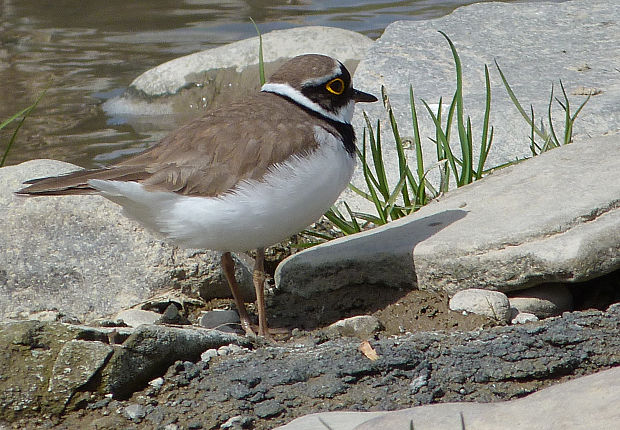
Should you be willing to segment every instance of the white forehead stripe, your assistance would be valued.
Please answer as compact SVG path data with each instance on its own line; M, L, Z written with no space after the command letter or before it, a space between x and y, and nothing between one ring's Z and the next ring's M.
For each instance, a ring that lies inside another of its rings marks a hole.
M277 83L267 83L262 86L261 91L275 93L289 98L295 102L323 116L338 122L349 123L351 120L347 114L336 115L326 110L305 96L300 92L287 84Z
M341 64L338 61L330 74L320 77L306 80L302 82L302 86L315 86L326 82L333 78L342 74Z

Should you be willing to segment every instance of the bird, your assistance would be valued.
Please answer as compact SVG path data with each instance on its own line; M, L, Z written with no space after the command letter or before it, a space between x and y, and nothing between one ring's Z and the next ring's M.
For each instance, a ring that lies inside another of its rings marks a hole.
M108 167L80 170L63 175L27 180L16 194L26 196L98 194L122 206L125 215L177 246L221 251L221 264L239 314L241 326L247 335L271 338L265 310L264 285L266 278L264 267L265 247L273 245L297 233L320 218L333 204L351 180L356 160L355 134L351 123L356 102L377 102L377 97L353 88L351 74L339 60L321 54L304 54L288 60L275 71L256 93L244 99L210 110L173 131L147 150ZM259 329L255 332L235 278L235 266L230 252L243 252L256 249L253 276Z

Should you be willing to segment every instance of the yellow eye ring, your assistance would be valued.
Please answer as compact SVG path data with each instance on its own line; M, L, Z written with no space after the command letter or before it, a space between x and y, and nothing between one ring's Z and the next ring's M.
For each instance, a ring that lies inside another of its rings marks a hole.
M327 91L335 95L340 95L344 93L345 87L344 81L340 78L335 78L328 82L325 87Z

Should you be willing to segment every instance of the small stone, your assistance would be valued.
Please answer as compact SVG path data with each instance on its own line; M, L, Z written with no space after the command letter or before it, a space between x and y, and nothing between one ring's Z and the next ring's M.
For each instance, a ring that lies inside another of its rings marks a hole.
M218 356L218 353L216 349L209 349L201 353L201 361L209 362L211 359Z
M255 405L254 410L256 415L261 418L267 418L275 416L279 414L284 411L284 407L280 403L275 400L271 399L272 400L267 400L262 402Z
M138 309L128 309L120 312L114 317L114 320L121 320L128 326L133 327L137 327L144 324L153 324L162 316L155 312L142 310Z
M508 297L502 292L479 289L467 289L458 292L450 299L449 306L452 311L464 311L486 316L502 322L506 322L510 321L511 312Z
M151 387L158 390L162 387L164 383L164 379L161 377L159 377L152 380L148 383Z
M515 292L509 299L511 307L516 309L520 312L530 313L535 315L539 318L545 318L559 315L566 311L571 311L573 308L573 297L570 291L564 285L544 284L535 287Z
M368 315L361 315L340 320L332 324L326 328L326 332L331 336L336 335L355 337L366 339L384 328L376 317Z
M234 310L229 310L215 309L203 313L199 321L199 323L202 327L219 330L225 332L242 334L242 331L240 325L240 319L238 313Z
M156 324L168 324L183 325L187 325L191 324L189 320L184 316L180 314L178 307L174 304L170 303L164 312L161 316L156 322Z
M520 312L512 319L511 323L514 324L523 324L529 322L537 321L540 319L535 315L530 313L524 312Z
M135 422L140 422L146 415L146 411L144 405L133 403L123 408L123 415L128 419Z
M252 421L253 421L251 417L238 415L230 418L224 423L219 427L222 429L240 430L246 428L248 428Z

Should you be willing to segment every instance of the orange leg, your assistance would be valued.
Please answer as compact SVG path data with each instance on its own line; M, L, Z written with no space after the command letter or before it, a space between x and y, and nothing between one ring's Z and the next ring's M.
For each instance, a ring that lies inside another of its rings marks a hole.
M264 284L266 279L266 275L264 269L264 248L258 248L253 272L253 281L255 289L257 301L257 305L259 324L258 335L271 339L271 336L268 329L266 315L264 295Z
M226 277L232 294L238 311L242 327L248 336L255 336L255 334L251 327L251 321L245 307L244 301L242 300L238 284L235 278L235 265L230 252L224 252L221 257L221 262L224 273ZM260 311L259 316L260 318Z

